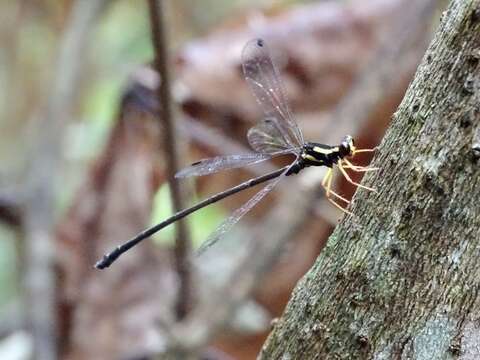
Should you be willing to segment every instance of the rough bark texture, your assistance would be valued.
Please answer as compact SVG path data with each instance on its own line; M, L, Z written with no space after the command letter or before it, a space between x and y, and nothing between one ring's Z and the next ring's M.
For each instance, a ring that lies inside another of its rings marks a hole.
M366 176L366 183L379 189L379 194L358 191L353 209L355 216L343 218L317 262L299 283L282 318L276 324L259 357L265 359L480 359L480 278L479 250L480 246L480 169L478 157L480 128L479 73L480 43L480 0L453 0L444 15L436 35L398 111L373 163L382 170Z

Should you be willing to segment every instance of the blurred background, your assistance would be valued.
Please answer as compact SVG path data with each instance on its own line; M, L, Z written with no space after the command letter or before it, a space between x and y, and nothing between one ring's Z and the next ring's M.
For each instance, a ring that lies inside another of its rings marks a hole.
M74 1L0 1L0 280L0 359L150 359L168 346L168 327L175 322L173 308L179 285L172 254L174 227L165 229L102 272L91 267L104 253L172 213L165 169L165 160L155 90L161 80L151 67L153 53L147 2L130 0ZM182 166L205 157L249 152L246 133L262 115L242 76L240 54L249 39L260 36L267 41L281 73L294 115L306 139L336 145L346 133L353 135L359 148L369 148L378 145L427 47L445 1L427 0L281 0L259 1L182 0L166 2L165 25L168 37L175 116ZM326 201L321 185L324 169L310 169L289 178L238 224L224 240L201 257L192 260L191 309L214 300L228 302L221 289L246 289L242 301L234 303L211 331L205 331L199 356L206 359L254 359L276 317L280 316L295 284L313 263L342 213ZM181 182L189 204L287 163L288 158L277 161ZM247 191L193 214L188 222L193 247L198 247L225 217L255 193ZM267 259L249 254L257 243L274 244ZM350 199L355 190L338 176L334 189ZM197 316L192 311L198 329L210 329L209 316ZM362 165L369 164L369 154L355 160ZM246 257L257 265L245 268Z

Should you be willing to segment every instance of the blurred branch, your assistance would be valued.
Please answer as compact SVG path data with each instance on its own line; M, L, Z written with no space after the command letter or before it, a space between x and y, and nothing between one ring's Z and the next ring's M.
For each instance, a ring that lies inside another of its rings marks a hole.
M0 192L0 220L8 225L17 227L21 225L21 207L22 201L19 194L14 193L10 192Z
M0 340L18 331L25 329L25 322L22 316L22 312L17 305L9 305L2 315L2 320L0 323Z
M60 44L55 74L51 84L44 88L51 89L46 107L39 120L40 125L29 171L29 184L25 207L24 217L26 245L25 286L28 316L27 322L34 339L34 350L36 357L47 360L57 358L56 347L57 332L54 263L54 248L52 239L54 220L55 200L57 192L59 168L62 151L62 143L66 123L71 115L74 107L76 91L79 87L89 35L102 9L109 1L105 0L95 0L85 1L81 0L74 3L68 24Z
M25 13L29 6L28 1L24 0L15 2L13 13L9 17L5 17L2 23L0 31L0 40L2 44L2 64L5 69L9 69L9 71L5 71L2 81L6 86L5 89L9 88L4 94L5 98L2 101L0 107L0 114L2 118L8 121L15 121L15 107L18 106L19 97L23 95L19 86L21 82L18 77L20 71L18 58L19 54L19 29L22 27Z
M173 206L175 212L180 211L183 207L182 195L179 184L175 178L175 173L179 170L178 148L176 142L177 136L171 109L172 102L170 94L169 59L167 40L164 21L165 17L165 0L148 0L149 7L151 31L155 56L155 67L160 77L161 84L157 88L157 94L160 106L160 113L159 120L163 126L163 138L165 149L164 153L167 160L167 174ZM191 273L189 261L189 255L191 244L187 227L186 222L180 219L176 226L175 258L179 284L176 305L176 314L178 319L182 319L186 316L191 300Z
M203 123L200 120L182 113L182 120L178 125L182 137L186 137L189 141L215 151L215 155L221 155L251 153L251 149L238 142L219 131ZM144 66L136 71L131 78L131 83L125 92L123 101L125 106L133 106L142 111L158 116L160 109L158 98L154 95L157 89L160 81L157 73L153 71L148 67ZM248 167L247 171L250 171L256 175L262 175L275 169L271 162L263 162L253 167Z
M89 164L86 174L69 204L68 210L64 211L56 226L56 250L59 255L56 271L59 282L57 311L60 322L62 336L59 340L62 358L75 359L105 359L136 358L149 347L149 334L156 334L155 320L157 312L168 313L173 319L171 306L176 296L176 273L172 268L172 250L156 246L153 241L147 242L124 258L110 274L100 274L91 267L96 258L115 245L127 234L133 234L150 221L154 197L160 184L165 183L164 163L158 159L161 145L159 124L157 118L140 110L124 97L101 151L95 160ZM84 339L96 339L86 343Z

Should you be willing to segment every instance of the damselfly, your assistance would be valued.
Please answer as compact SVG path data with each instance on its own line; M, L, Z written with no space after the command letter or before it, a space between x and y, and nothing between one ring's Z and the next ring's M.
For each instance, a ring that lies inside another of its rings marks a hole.
M200 247L199 254L215 243L227 232L250 210L273 189L282 178L299 172L307 166L326 166L328 169L322 183L329 201L344 212L351 214L338 203L343 202L347 207L350 201L335 192L331 188L334 165L338 168L342 175L353 185L372 191L373 189L354 182L345 169L357 172L365 172L377 169L354 165L347 159L361 152L371 152L375 149L356 149L353 138L348 135L336 146L304 141L303 134L292 116L278 72L272 60L267 46L262 39L254 39L247 43L242 53L242 64L246 80L264 113L264 118L248 131L247 139L254 152L249 154L222 156L201 160L175 174L177 178L207 175L223 170L242 167L262 162L286 154L294 155L295 159L291 164L268 174L255 178L215 195L187 209L180 211L164 221L143 231L135 237L104 256L94 267L103 269L111 265L118 257L143 240L176 221L200 209L224 198L261 183L268 182L267 185L225 220L221 224Z

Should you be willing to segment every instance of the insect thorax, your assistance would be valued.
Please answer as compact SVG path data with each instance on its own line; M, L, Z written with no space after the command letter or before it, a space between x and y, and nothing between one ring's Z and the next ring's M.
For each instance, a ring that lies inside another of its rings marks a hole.
M305 144L301 157L304 163L304 166L323 166L332 167L336 163L343 157L340 150L338 146L333 146L317 143L312 143L310 142Z

